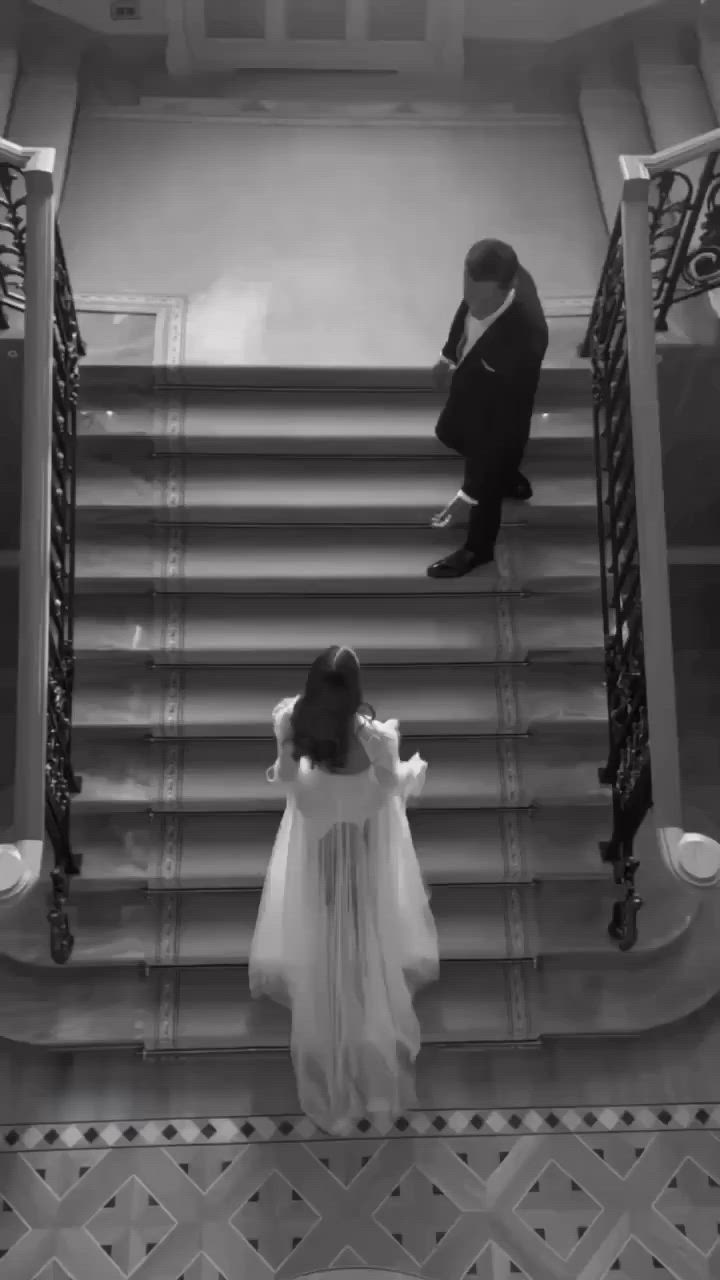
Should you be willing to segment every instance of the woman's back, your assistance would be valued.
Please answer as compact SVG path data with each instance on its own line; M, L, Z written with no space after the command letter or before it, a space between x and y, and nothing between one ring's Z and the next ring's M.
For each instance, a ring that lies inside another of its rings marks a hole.
M361 730L354 729L350 736L347 753L341 768L331 769L324 765L317 765L316 768L332 777L355 777L368 771L372 765L361 739Z
M265 994L292 1008L291 1050L302 1109L323 1129L339 1133L364 1114L388 1119L413 1104L413 1064L420 1047L420 1029L412 1005L412 992L438 976L437 936L405 813L407 799L421 792L427 765L418 757L400 762L397 721L382 723L360 715L354 719L337 768L314 762L300 749L296 760L291 718L295 700L289 698L274 714L279 758L267 778L283 787L288 801L270 862L250 957L250 983L253 996Z

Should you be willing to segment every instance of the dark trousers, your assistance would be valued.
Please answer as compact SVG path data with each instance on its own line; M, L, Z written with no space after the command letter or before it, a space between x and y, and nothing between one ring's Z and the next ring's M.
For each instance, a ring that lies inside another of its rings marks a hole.
M529 429L518 436L497 443L491 452L480 458L466 458L463 488L468 495L477 499L477 504L470 508L469 525L465 548L481 558L492 558L501 523L503 497L511 489L520 469L529 433Z

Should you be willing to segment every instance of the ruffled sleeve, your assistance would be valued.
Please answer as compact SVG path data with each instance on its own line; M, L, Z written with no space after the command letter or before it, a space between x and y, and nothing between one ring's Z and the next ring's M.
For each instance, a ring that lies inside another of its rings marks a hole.
M385 789L396 792L406 801L411 797L420 795L424 786L428 765L417 753L408 761L401 761L399 754L400 743L399 724L397 718L384 722L374 721L363 724L360 731L360 738L369 758L378 782Z
M299 695L283 699L273 708L272 715L272 720L276 738L288 727L293 710L298 699Z
M293 710L299 695L281 700L274 708L272 714L272 722L277 744L277 757L273 766L266 771L266 778L270 783L282 782L287 783L292 781L297 774L299 762L294 760L292 756L292 743L290 735L290 723Z

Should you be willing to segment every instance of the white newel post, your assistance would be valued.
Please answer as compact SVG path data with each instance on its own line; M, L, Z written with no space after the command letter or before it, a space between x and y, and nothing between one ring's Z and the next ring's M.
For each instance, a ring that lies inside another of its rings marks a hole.
M622 157L625 173L621 211L630 383L638 542L641 570L643 613L643 635L649 727L652 755L653 796L657 827L681 828L680 770L667 553L658 556L658 547L667 548L651 258L648 228L649 171L634 157Z
M664 486L650 244L648 230L649 171L640 157L622 156L621 162L624 178L621 212L637 521L642 588L643 636L653 791L653 819L663 863L676 879L699 889L717 886L720 882L720 843L699 833L685 833L682 828L682 797L664 495Z

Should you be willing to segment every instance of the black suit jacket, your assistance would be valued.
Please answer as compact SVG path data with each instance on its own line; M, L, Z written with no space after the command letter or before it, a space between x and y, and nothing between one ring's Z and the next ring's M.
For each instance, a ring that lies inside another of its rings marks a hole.
M447 400L436 426L436 435L440 442L467 458L481 458L511 437L520 446L527 440L542 363L548 347L548 328L534 281L526 269L519 267L514 301L481 337L454 373ZM469 308L464 301L456 311L442 355L455 362Z

